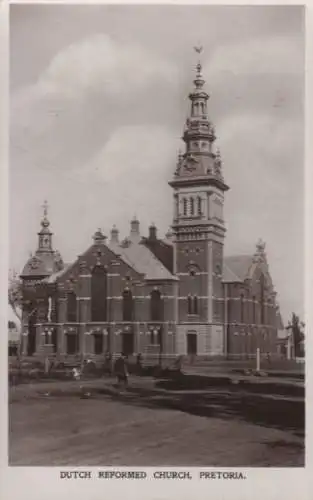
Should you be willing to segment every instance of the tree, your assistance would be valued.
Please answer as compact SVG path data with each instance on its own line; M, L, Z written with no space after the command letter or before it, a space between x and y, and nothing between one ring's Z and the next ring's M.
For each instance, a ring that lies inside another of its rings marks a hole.
M22 321L22 302L23 298L22 289L22 282L15 272L12 272L9 277L8 297L8 301L19 323L23 322Z
M22 281L18 276L15 271L11 272L9 277L8 296L8 302L12 309L15 315L18 320L17 327L19 331L18 359L21 353L22 339L22 303L23 299L22 288Z
M304 329L305 325L302 321L301 323L299 316L294 313L292 313L292 317L288 324L287 329L291 332L290 335L291 335L294 347L295 357L300 357L302 353L301 352L301 343L304 339Z

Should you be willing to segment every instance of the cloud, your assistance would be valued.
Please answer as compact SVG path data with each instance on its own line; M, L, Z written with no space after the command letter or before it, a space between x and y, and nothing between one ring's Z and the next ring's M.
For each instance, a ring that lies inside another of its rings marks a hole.
M125 223L135 213L143 222L146 227L151 223L150 219L153 213L154 223L160 223L163 231L167 229L166 225L171 222L171 191L166 182L171 179L175 168L177 151L179 144L175 140L173 131L166 127L150 125L144 126L127 126L116 129L109 138L104 147L88 162L79 170L68 174L69 179L72 175L75 183L80 182L89 194L88 197L95 210L94 191L93 186L97 185L97 190L101 189L104 197L99 199L101 205L106 207L106 229L114 223L122 224L121 229L125 228Z
M96 175L104 180L109 180L122 178L131 180L138 176L140 177L148 172L151 175L159 178L163 178L165 173L169 173L167 167L169 157L175 153L174 131L165 126L159 126L151 124L146 125L128 126L122 126L113 131L102 150L98 152L90 162L81 169L80 173L84 175L87 173Z
M56 55L38 81L38 85L47 93L55 93L75 98L82 93L95 91L123 98L128 97L130 92L138 92L155 80L162 80L171 85L177 78L175 67L153 54L141 46L121 44L104 34L96 34L75 44L68 46Z
M86 163L96 150L100 148L115 128L135 119L140 122L145 114L150 108L150 118L153 119L153 110L157 106L152 98L157 89L166 96L166 88L172 88L176 81L176 73L175 66L160 58L143 47L115 42L106 35L98 34L66 47L55 56L35 84L22 89L14 93L11 100L11 157L14 168L34 168L55 170L77 168ZM157 108L155 114L157 121Z
M263 38L259 37L250 38L237 43L221 45L217 47L209 61L204 64L204 73L210 80L222 79L227 78L227 74L234 76L241 75L239 76L255 74L260 76L274 74L283 75L298 75L303 73L304 69L304 49L302 37L291 36L280 36Z

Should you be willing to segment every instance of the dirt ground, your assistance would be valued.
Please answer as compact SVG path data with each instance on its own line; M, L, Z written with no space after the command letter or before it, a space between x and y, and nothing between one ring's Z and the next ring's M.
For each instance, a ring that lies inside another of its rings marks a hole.
M270 466L277 467L304 466L304 447L303 430L278 428L266 423L256 423L249 413L234 412L235 400L238 407L242 407L237 395L210 392L205 403L209 410L200 415L190 410L185 402L189 394L169 394L165 396L146 390L130 390L123 395L96 392L88 399L83 399L77 393L55 394L27 397L20 396L28 389L22 388L19 396L11 400L9 412L9 465L58 466L111 466L172 466L265 467ZM202 407L204 396L193 394L191 400L201 399ZM175 408L171 407L173 400L177 400Z

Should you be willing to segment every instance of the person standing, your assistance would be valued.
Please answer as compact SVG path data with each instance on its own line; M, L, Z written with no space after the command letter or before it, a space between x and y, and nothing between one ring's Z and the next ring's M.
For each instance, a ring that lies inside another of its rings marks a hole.
M116 361L115 364L115 371L114 369L117 379L117 383L119 387L123 384L125 388L126 387L128 386L128 373L126 361L126 357L124 355L120 355Z

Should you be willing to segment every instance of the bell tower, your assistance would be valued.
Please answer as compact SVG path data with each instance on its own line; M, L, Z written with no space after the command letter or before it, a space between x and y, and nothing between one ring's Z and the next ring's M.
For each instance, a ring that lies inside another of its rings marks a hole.
M179 280L178 311L178 320L176 344L177 352L182 354L215 355L222 355L224 350L223 319L224 303L222 279L223 253L225 230L223 209L224 203L224 194L229 188L224 182L220 152L213 147L216 139L214 128L208 116L208 104L209 96L204 87L205 82L202 75L202 66L200 60L196 66L196 73L193 91L189 94L190 110L183 132L184 152L179 153L175 174L169 184L173 188L174 210L172 227L174 248L174 270ZM194 48L199 55L202 51L201 46Z

